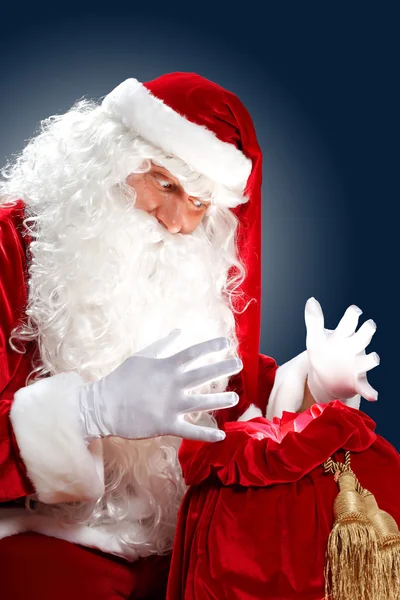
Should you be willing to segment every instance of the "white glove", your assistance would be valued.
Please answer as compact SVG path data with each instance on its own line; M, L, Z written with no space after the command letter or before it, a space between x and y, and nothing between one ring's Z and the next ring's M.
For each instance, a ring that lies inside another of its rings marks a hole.
M363 313L357 306L353 305L347 309L335 330L328 330L324 328L324 317L320 304L313 297L307 301L305 308L305 319L307 331L306 345L310 365L308 375L308 387L316 402L326 403L333 399L347 400L346 404L358 408L359 404L359 395L370 401L377 401L378 393L368 382L366 373L379 364L380 360L377 352L366 355L365 349L369 344L376 330L376 324L371 320L366 321L356 333L359 316Z
M162 435L172 435L188 439L214 442L224 439L225 433L217 429L194 425L184 420L184 415L188 413L216 410L237 405L239 398L235 392L229 392L209 394L189 395L186 391L211 381L237 373L242 369L242 361L238 358L229 359L190 370L183 369L188 363L208 354L226 349L230 342L225 338L218 338L195 345L167 358L155 358L159 353L179 335L180 330L174 330L169 335L137 354L127 359L111 373L98 381L83 385L80 391L80 408L86 432L85 438L88 443L96 437L116 436L131 439L137 439L155 437Z

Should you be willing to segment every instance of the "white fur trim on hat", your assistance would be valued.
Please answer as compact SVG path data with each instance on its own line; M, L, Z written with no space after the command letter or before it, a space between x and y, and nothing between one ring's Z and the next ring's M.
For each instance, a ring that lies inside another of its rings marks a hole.
M133 130L152 143L160 147L166 152L176 156L210 179L240 193L244 191L252 166L251 160L232 144L220 141L213 132L204 126L193 123L178 113L154 95L141 83L134 78L130 78L120 84L104 98L102 105L107 111L119 119L127 127Z
M47 503L96 500L104 494L104 475L101 443L96 445L96 439L88 449L84 437L84 430L79 408L79 389L84 382L76 372L57 374L16 391L10 414L12 424L22 458L40 501Z

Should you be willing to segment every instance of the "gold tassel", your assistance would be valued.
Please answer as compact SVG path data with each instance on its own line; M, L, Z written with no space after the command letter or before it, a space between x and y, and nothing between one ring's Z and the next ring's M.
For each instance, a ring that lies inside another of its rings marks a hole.
M346 464L334 463L330 458L325 464L325 470L333 471L340 490L334 504L334 525L329 537L326 557L325 580L325 595L330 600L389 600L379 592L382 588L380 580L381 568L378 553L378 537L375 529L368 517L361 487L350 468L349 453L346 453Z
M368 517L375 528L379 537L380 558L382 565L382 572L385 598L389 600L400 600L400 533L398 528L396 522L390 514L380 509L375 498L370 492L366 492L365 497L365 503Z

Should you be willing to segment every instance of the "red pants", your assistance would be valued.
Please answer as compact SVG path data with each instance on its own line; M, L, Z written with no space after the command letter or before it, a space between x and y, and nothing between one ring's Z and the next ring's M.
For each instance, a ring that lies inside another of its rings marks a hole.
M133 563L61 540L32 533L25 533L0 540L0 596L2 600L160 600L164 600L168 574L170 557L153 556Z

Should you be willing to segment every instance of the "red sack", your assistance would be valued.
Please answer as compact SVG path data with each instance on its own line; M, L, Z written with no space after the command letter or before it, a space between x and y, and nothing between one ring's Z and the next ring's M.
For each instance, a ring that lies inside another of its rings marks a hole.
M179 452L186 483L191 486L181 507L168 587L167 600L254 600L259 599L278 600L321 600L324 596L324 568L327 543L333 524L333 502L339 491L332 474L325 474L322 464L330 457L343 463L345 449L351 451L351 465L361 484L375 495L380 508L388 512L400 523L400 460L398 452L385 440L374 433L375 424L365 413L345 407L339 400L326 405L316 405L301 415L287 413L272 422L259 418L246 422L226 423L227 438L222 442L214 444L184 441Z

